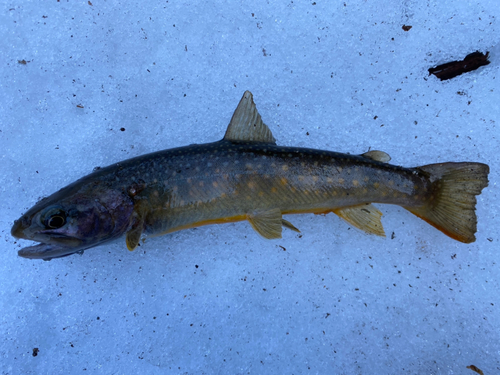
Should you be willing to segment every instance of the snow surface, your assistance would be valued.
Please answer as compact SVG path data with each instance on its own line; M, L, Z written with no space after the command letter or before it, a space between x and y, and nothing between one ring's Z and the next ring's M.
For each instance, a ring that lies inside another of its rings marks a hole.
M497 1L407 0L367 1L133 1L36 1L4 2L0 15L0 151L2 167L0 221L0 368L3 374L401 374L474 374L466 366L473 364L489 375L500 371L499 153L499 7ZM490 184L478 199L478 240L469 246L455 242L400 207L379 205L388 237L383 239L365 235L334 216L301 215L291 219L303 234L286 231L282 240L265 241L246 223L202 227L148 240L137 252L127 252L124 241L86 251L84 255L45 262L20 259L16 251L30 243L10 237L12 222L37 201L98 167L152 151L220 139L244 90L252 90L258 108L280 144L358 153L377 148L390 153L393 163L408 166L448 161L478 161L491 165ZM491 65L444 82L426 73L428 68L463 57L476 50L491 52Z

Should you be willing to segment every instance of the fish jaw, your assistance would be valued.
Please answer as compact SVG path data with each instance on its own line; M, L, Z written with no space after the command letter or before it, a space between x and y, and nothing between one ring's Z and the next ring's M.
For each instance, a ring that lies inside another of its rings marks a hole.
M76 253L83 254L83 249L77 249L59 246L54 244L41 243L37 245L26 247L18 251L18 256L28 259L42 259L46 261L56 258L59 258L71 255Z
M61 234L52 234L52 238L50 243L39 243L41 244L26 247L18 251L18 256L28 259L38 259L49 260L66 256L76 253L83 253L83 247L80 240L69 238ZM12 236L18 239L32 240L37 241L37 233L43 233L37 226L30 222L31 221L24 216L18 220L16 220L11 230Z

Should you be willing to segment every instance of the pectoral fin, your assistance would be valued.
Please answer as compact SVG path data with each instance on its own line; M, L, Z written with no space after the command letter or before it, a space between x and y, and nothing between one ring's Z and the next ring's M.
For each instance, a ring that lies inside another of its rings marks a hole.
M143 231L144 220L137 220L132 227L130 231L127 232L126 237L126 244L129 251L133 251L138 245Z
M370 204L365 204L354 206L333 210L333 212L346 221L357 228L362 230L367 233L385 237L385 233L380 219L382 214L377 208Z
M254 230L258 232L262 236L267 239L274 239L281 238L282 228L283 222L282 215L280 210L276 208L277 209L273 209L265 211L258 211L248 216L248 220L252 226Z

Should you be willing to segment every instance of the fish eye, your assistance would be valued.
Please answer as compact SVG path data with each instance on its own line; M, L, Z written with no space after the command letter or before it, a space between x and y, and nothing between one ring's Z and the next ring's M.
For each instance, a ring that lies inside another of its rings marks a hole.
M50 209L44 216L43 224L44 224L46 228L52 229L56 229L60 228L66 224L66 215L64 211L58 208L53 208L55 209Z

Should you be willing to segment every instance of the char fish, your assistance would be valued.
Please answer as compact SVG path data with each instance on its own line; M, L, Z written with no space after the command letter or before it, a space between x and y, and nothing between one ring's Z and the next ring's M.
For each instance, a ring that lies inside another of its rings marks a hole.
M390 157L383 151L370 151L361 155L352 155L314 149L279 146L258 112L251 93L247 90L242 98L221 141L165 150L129 159L98 170L76 181L37 203L14 223L11 232L14 237L39 242L39 244L21 249L18 253L20 257L47 260L65 256L98 246L125 235L127 248L134 251L142 237L164 234L197 226L246 220L262 236L269 239L281 238L283 227L298 231L283 215L308 213L323 214L333 212L355 227L371 234L384 236L380 212L372 203L394 204L403 207L457 241L468 243L475 241L477 219L475 213L476 197L488 183L489 166L473 162L449 162L409 168L388 164Z

